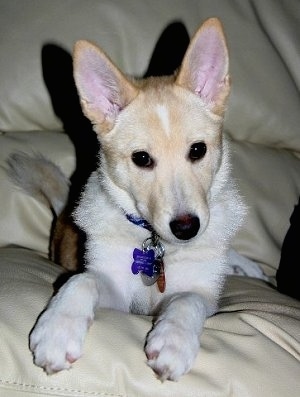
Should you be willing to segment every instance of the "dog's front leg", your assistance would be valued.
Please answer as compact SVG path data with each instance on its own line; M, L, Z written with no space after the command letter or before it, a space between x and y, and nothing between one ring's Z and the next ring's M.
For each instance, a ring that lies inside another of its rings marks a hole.
M82 347L85 335L94 317L94 311L99 299L97 280L93 274L87 272L72 277L51 300L47 308L40 316L30 336L30 348L34 355L34 360L35 364L43 368L49 374L65 369L69 369L72 363L78 359L81 355Z
M148 360L148 364L154 371L162 381L167 379L176 381L182 375L190 370L200 347L200 337L203 327L206 318L213 313L215 306L207 303L199 294L193 293L181 293L173 296L163 304L161 311L154 324L153 329L149 332L146 343L145 350Z

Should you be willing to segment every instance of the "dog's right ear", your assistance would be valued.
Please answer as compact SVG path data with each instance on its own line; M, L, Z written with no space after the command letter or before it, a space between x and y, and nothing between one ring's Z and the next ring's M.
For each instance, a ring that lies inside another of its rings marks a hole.
M138 90L97 46L87 41L78 41L75 46L74 53L74 77L81 103L83 111L93 124L97 133L105 133L111 130L120 111L128 105L138 94Z

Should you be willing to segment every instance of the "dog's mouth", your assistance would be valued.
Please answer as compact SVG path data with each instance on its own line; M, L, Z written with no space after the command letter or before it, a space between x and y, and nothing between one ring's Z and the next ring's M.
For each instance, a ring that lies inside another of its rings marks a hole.
M186 214L178 216L176 218L171 221L169 225L172 233L178 240L187 241L193 238L198 234L200 227L200 221L198 216L191 214Z

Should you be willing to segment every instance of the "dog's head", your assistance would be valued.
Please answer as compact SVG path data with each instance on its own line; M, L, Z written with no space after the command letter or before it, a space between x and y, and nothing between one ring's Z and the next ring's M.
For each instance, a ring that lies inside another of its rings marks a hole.
M212 189L214 179L226 161L223 157L222 126L225 104L230 88L228 69L228 53L222 28L218 19L209 19L200 28L190 43L178 73L174 77L154 78L138 81L127 78L122 73L99 48L89 42L81 41L76 44L74 58L74 75L84 113L92 122L101 142L101 175L103 186L111 197L125 212L134 214L146 219L162 238L170 242L182 242L191 240L202 234L207 227L210 215L209 204L213 194Z

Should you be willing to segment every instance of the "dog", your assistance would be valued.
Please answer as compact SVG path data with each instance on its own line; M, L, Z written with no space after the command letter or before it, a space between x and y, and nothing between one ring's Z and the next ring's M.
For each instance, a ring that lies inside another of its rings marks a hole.
M124 75L101 49L87 41L76 42L74 53L74 76L83 111L92 123L101 145L98 168L91 175L72 215L78 228L86 233L85 252L85 271L71 277L52 298L38 319L30 335L30 347L36 364L50 374L69 368L82 354L84 338L93 320L96 308L107 308L154 316L153 326L146 337L144 348L148 364L160 380L177 380L191 369L200 347L200 339L205 320L216 312L219 298L229 267L230 243L243 222L246 210L231 174L229 145L222 131L224 117L230 86L228 51L222 25L218 19L210 18L203 23L192 39L179 69L173 76L137 80ZM25 183L23 174L18 182L29 192L47 201L59 217L65 204L69 185L63 174L41 157L32 166L31 174L39 189ZM71 250L67 241L58 241L60 246L67 252ZM59 226L59 235L64 236L64 221Z

